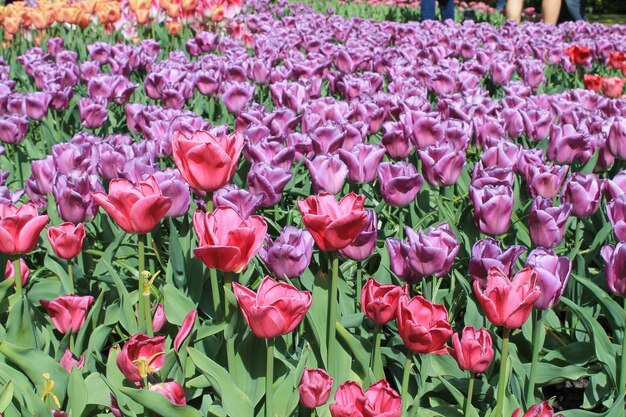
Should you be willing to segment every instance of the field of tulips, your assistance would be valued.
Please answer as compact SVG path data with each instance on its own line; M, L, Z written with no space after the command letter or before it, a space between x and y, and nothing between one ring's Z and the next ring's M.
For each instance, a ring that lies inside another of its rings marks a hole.
M552 417L626 417L626 56L626 27L572 22L556 27L534 23L493 25L486 23L393 22L344 16L286 0L236 2L111 0L0 5L0 260L7 279L0 281L0 412L1 416L326 417Z

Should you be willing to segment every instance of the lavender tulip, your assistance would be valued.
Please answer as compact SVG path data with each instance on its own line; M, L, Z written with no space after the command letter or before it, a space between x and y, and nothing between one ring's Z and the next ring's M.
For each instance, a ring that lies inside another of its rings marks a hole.
M307 159L305 163L310 173L314 191L316 193L323 191L332 194L336 194L341 191L348 173L348 168L337 155L322 154L317 156L311 161Z
M308 231L296 228L292 226L286 226L281 232L280 236L273 242L269 236L265 239L265 244L259 251L259 255L270 270L278 279L293 278L299 277L308 267L310 263L312 255L314 242L312 237Z
M606 211L609 219L613 227L613 230L617 239L621 242L626 240L626 194L625 194L613 199L606 204Z
M592 215L598 210L601 198L602 184L596 175L592 173L588 174L579 173L575 173L568 178L564 185L562 195L562 201L572 205L572 214L577 217L587 217Z
M417 172L413 164L406 162L399 162L395 163L381 163L377 168L380 192L384 200L389 204L394 206L403 207L408 205L415 199L423 184L423 179Z
M254 86L244 82L228 82L222 85L222 90L221 97L227 109L231 113L239 113L247 106L254 96L255 87Z
M103 125L108 118L107 103L105 99L98 99L80 98L78 106L80 118L84 127L90 129L94 129Z
M509 185L503 184L497 184L495 185L487 185L480 187L470 186L469 193L474 210L474 221L479 230L484 233L490 235L499 235L505 233L509 227L514 204L513 191Z
M229 184L214 193L213 198L214 207L223 206L231 207L237 211L243 219L247 219L249 216L253 215L260 206L264 196L252 194L245 190L237 188L235 185Z
M462 171L466 161L465 151L457 149L449 142L443 144L431 146L423 150L418 151L422 164L422 172L428 183L434 186L446 186L454 184L457 180Z
M407 158L411 150L410 143L406 137L405 131L402 125L398 122L388 122L383 124L383 135L381 143L385 148L388 155L394 159L403 159Z
M57 174L54 181L52 193L56 201L57 209L59 216L65 221L75 223L75 224L92 220L98 211L99 205L92 199L92 193L105 191L97 176L74 170L67 174Z
M348 168L348 180L357 183L370 183L376 178L377 168L385 154L385 149L378 145L371 145L362 143L354 146L350 152L341 148L338 152L341 159Z
M372 255L376 248L378 233L378 220L375 211L371 210L367 210L368 222L364 230L353 240L351 244L340 250L340 255L345 258L357 261L364 260L368 258Z
M28 120L25 116L13 115L0 115L0 141L9 144L16 144L21 142L25 137L28 130L29 123Z
M279 167L285 170L289 170L295 158L295 148L292 146L286 146L280 142L265 140L261 140L257 145L252 145L249 143L244 146L244 155L247 161L253 164L261 163L263 162L275 167Z
M432 227L425 233L421 230L416 233L411 227L405 227L405 232L407 236L410 249L408 259L409 265L419 277L423 277L433 275L437 277L441 277L447 274L450 270L453 262L460 248L455 236L446 223L438 226Z
M620 242L615 246L611 245L607 245L602 248L601 254L605 264L605 275L607 284L612 293L622 297L626 297L626 243Z
M617 174L611 179L605 179L602 184L604 193L606 196L607 202L622 195L626 193L626 171L622 171Z
M189 186L183 179L177 168L167 168L162 171L156 171L152 174L159 185L163 196L170 198L172 203L170 208L165 215L167 217L177 217L184 216L189 210L191 199ZM143 180L147 179L148 175L143 175Z
M261 203L262 207L271 207L278 203L282 198L282 193L284 188L292 177L292 173L279 167L275 167L263 162L252 166L248 174L247 179L248 187L251 193L255 195L263 195L264 197Z
M529 220L529 231L531 240L535 245L547 248L557 247L562 241L565 230L565 226L571 212L572 208L571 204L566 203L554 208L551 199L540 197L536 197L531 206Z
M485 287L489 269L493 267L497 267L506 275L511 277L516 260L522 253L526 251L526 247L519 245L513 245L503 251L499 242L492 238L486 238L476 242L473 247L468 269L469 274L476 280L480 281L481 286Z
M526 168L525 176L528 188L531 196L535 197L539 196L550 199L554 198L559 192L567 174L569 166L545 165L538 166L534 165L528 165Z
M626 159L626 118L620 117L614 120L611 126L608 134L607 141L608 147L611 153L617 158L622 159Z
M558 303L564 291L571 273L572 262L568 257L555 255L551 249L537 248L530 253L526 262L526 266L531 266L536 271L538 279L537 284L541 290L541 294L534 304L535 308L544 310L552 308Z

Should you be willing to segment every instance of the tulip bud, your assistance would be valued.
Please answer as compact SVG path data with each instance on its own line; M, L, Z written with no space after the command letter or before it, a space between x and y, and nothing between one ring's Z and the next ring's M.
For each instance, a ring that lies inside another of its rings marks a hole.
M20 271L22 286L25 286L28 280L30 274L30 270L23 258L20 258ZM15 279L15 274L14 263L8 259L5 270L5 279Z
M177 352L183 343L187 338L190 334L194 327L197 316L197 310L192 310L185 318L174 340L174 348Z
M526 266L532 267L537 274L537 284L540 289L541 294L534 304L536 308L544 310L554 307L559 301L566 287L571 271L572 263L570 259L564 256L558 257L551 249L537 248L530 253L526 262Z
M391 285L382 285L373 278L369 278L363 289L361 297L361 304L364 314L377 325L383 325L396 318L398 301L403 292L402 287Z
M406 162L399 162L395 163L381 163L377 168L380 192L385 202L391 205L401 207L407 206L414 201L423 184L423 179L417 172L413 164Z
M566 203L557 207L553 207L550 199L540 197L536 197L531 206L529 220L529 233L532 241L535 245L550 248L558 246L562 241L565 230L565 226L571 212L572 208L571 204Z
M81 223L76 226L73 223L67 222L57 226L52 226L49 228L47 233L49 242L55 254L59 257L63 259L69 260L74 258L81 252L85 235L84 225Z
M562 202L571 204L572 208L572 215L579 217L587 217L593 215L597 210L599 206L601 198L602 184L596 175L592 173L588 174L579 173L575 173L568 178L565 183L563 189L562 198Z
M303 406L307 408L312 409L320 406L326 404L330 396L334 380L324 369L313 369L305 368L299 387L300 401Z
M612 293L622 297L626 297L626 243L620 242L615 246L611 245L607 245L602 248L601 253L605 266L605 276L607 284Z
M563 417L563 415L561 414L554 416L554 411L548 401L543 402L538 404L533 405L527 412L522 415L522 409L520 408L514 411L511 417Z
M448 349L449 354L457 361L460 369L469 371L473 373L483 373L490 365L494 356L494 351L492 345L492 338L489 332L483 328L476 330L471 326L466 326L462 332L462 337L460 338L457 332L452 337L452 343L453 347Z
M311 260L314 242L312 236L308 231L299 229L292 226L286 226L281 232L280 236L274 241L267 237L265 246L259 250L259 255L276 278L280 279L289 278L296 278L300 276L309 265Z
M43 308L47 310L53 324L59 332L65 334L70 331L74 334L78 332L84 324L87 314L88 309L93 302L93 297L87 296L68 295L58 297L51 301L41 300L40 303Z
M357 261L367 259L372 255L376 248L378 233L378 221L377 216L374 210L366 210L368 218L368 222L362 232L347 246L341 249L340 250L340 255L346 258Z
M445 143L431 146L418 152L422 163L422 172L428 183L434 186L446 186L454 184L457 180L462 171L466 161L466 156L463 149L456 149L454 144L446 141Z
M505 233L509 227L514 204L512 187L500 183L499 185L486 185L479 188L471 185L469 192L474 210L474 221L479 230L484 233L490 235L499 235Z
M151 384L149 389L152 391L158 392L162 394L172 403L178 405L186 405L186 400L185 393L182 387L177 381L173 381L156 384L152 385Z
M70 373L71 373L73 367L77 367L80 371L84 365L85 361L85 353L81 354L80 360L76 360L73 355L70 349L66 348L66 350L63 356L60 361L60 365Z

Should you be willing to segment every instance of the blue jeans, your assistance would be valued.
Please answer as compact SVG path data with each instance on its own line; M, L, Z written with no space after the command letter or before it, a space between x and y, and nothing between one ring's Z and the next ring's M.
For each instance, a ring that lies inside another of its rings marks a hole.
M421 0L421 12L422 20L435 20L435 0ZM442 19L444 21L448 19L454 20L454 0L438 0Z
M584 0L564 0L565 5L569 13L574 21L586 20Z
M506 5L506 0L497 0L496 5L496 9L500 10L504 10Z

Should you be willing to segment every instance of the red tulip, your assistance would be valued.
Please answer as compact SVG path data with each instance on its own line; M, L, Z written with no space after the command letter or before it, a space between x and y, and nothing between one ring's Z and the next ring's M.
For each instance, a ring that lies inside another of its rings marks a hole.
M382 285L373 278L370 278L363 288L361 299L361 303L364 314L371 320L378 325L383 325L396 318L398 302L403 291L402 287L391 285Z
M574 45L564 50L565 54L567 54L573 64L579 65L583 65L588 61L591 56L590 49L586 46Z
M156 384L152 385L151 384L149 389L152 391L158 392L162 394L172 403L178 405L186 405L186 400L185 393L182 387L177 381L173 381Z
M333 251L345 248L363 231L368 222L368 217L364 207L365 196L350 193L337 202L334 196L326 193L322 193L316 196L312 195L303 200L298 200L298 207L303 217L304 224L313 237L319 248L323 251Z
M267 276L262 281L256 293L241 285L233 282L233 290L245 319L254 334L260 338L272 338L289 333L298 326L310 308L312 299L310 291L300 291L290 283L284 282L277 282Z
M20 258L20 272L22 285L25 286L28 280L30 274L30 270L23 258ZM14 263L9 260L6 265L5 272L5 279L10 279L15 278L15 274Z
M204 262L207 267L227 272L239 273L246 269L252 258L262 246L268 226L261 216L253 215L244 220L237 211L230 207L220 206L213 212L204 213L196 211L193 217L193 224L198 240L199 247L194 250L194 256Z
M167 320L165 313L163 304L158 304L154 313L152 321L153 331L155 332L159 332L165 324Z
M564 416L561 414L554 416L554 411L550 404L546 401L543 402L538 404L533 405L527 412L522 415L522 409L520 408L514 411L511 417L562 417Z
M303 406L310 409L326 404L330 396L334 380L324 369L311 369L305 368L299 387L300 401Z
M126 233L143 234L150 232L163 218L171 206L171 201L170 197L164 197L155 178L151 175L146 181L142 181L136 186L127 180L118 178L111 181L108 195L101 192L93 193L93 198L113 219Z
M360 386L356 382L348 381L338 387L334 397L335 402L329 406L332 417L363 417L363 404L365 400L364 394Z
M124 345L117 358L116 362L120 370L129 382L141 382L146 376L155 372L162 368L165 360L165 337L161 336L151 338L144 334L136 334L129 339Z
M0 253L9 255L24 254L32 251L35 247L40 233L49 219L47 215L39 215L36 208L33 203L26 203L19 208L12 204L0 204Z
M84 365L85 361L85 353L81 354L80 360L76 360L73 355L70 349L66 349L64 354L60 361L60 365L68 371L66 372L71 372L74 366L81 370Z
M448 317L448 313L444 305L432 303L421 296L417 296L411 299L404 293L400 298L398 306L397 319L399 333L406 346L412 351L416 353L435 353L442 349L446 342L453 332Z
M603 76L588 74L584 74L584 85L585 89L586 89L596 92L600 91L602 87L604 80Z
M486 289L482 289L479 281L474 281L474 290L478 299L484 310L488 320L495 325L502 326L511 329L519 328L528 318L535 302L541 294L540 289L537 285L537 274L532 267L527 267L519 271L511 281L500 269L493 267L488 272Z
M371 386L364 392L356 382L349 381L339 386L335 394L335 403L330 405L330 410L332 417L400 417L402 414L402 400L399 394L391 388L386 380L381 380Z
M41 300L40 303L44 309L46 309L56 329L65 335L70 329L72 333L77 333L83 325L87 315L87 311L94 300L92 296L65 295L57 298L51 301Z
M172 138L173 158L182 176L189 185L197 190L212 192L218 190L228 183L235 173L244 142L243 134L237 132L217 138L205 131L195 131L189 139L181 132L176 132Z
M77 256L82 249L83 241L85 237L85 229L83 224L74 225L73 223L67 222L57 226L52 226L48 229L47 234L50 244L55 254L60 258L68 260Z
M452 337L452 343L453 347L448 349L449 354L454 357L461 369L470 371L474 373L482 373L489 367L494 356L494 351L492 347L492 339L490 334L486 329L482 328L477 331L471 326L467 326L463 329L462 338L459 338L459 334L455 333Z
M174 347L177 352L180 348L180 347L185 340L189 335L193 329L197 315L197 310L192 310L184 319L180 329L176 336L174 340Z

